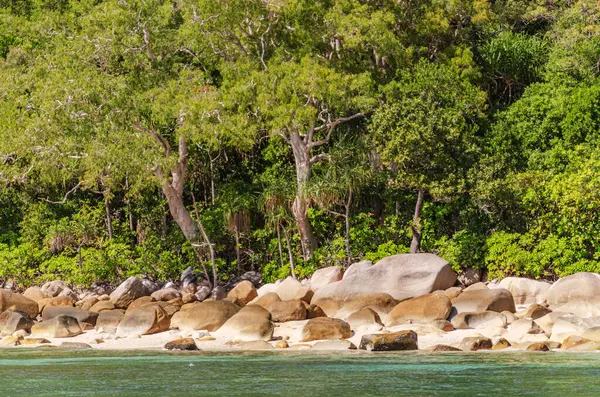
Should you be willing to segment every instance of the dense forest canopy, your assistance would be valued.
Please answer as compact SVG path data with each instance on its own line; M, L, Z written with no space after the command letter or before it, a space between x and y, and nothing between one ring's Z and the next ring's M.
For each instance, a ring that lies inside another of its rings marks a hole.
M0 0L0 279L24 286L53 278L84 285L144 274L162 280L175 279L190 265L215 283L253 269L262 272L265 282L290 275L305 277L319 267L371 260L403 252L434 252L446 258L456 268L486 268L492 278L512 275L551 278L581 271L600 271L600 6L597 1L483 0Z

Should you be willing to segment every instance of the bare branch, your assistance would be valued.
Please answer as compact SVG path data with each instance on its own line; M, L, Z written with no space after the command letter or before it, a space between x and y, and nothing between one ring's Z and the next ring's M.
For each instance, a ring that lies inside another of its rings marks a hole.
M327 154L323 153L322 153L312 157L310 160L310 165L313 165L317 163L326 158L327 158Z
M145 43L148 56L151 61L155 63L156 59L153 53L150 38L150 34L145 24L144 23L143 29L143 33L144 41Z
M311 127L314 131L318 132L323 130L327 130L325 138L321 140L313 142L308 143L309 148L320 146L325 144L329 142L332 133L335 128L339 125L344 123L355 119L367 117L367 113L360 112L353 115L346 117L342 117L335 120L331 122L326 123L318 127Z
M44 201L54 204L65 204L68 198L68 196L77 191L83 184L84 183L80 181L79 183L66 193L61 201L54 201L47 199L49 198L44 198Z

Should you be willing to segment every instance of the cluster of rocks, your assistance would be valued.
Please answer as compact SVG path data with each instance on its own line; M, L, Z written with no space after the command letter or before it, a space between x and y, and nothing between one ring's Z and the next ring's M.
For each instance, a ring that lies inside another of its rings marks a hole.
M404 254L385 258L375 264L365 261L353 264L346 269L331 267L320 269L309 279L301 281L291 278L260 286L260 275L250 272L229 285L211 289L197 280L190 269L183 273L180 283L159 286L152 281L130 277L115 289L79 294L60 281L52 281L40 287L31 287L22 294L0 289L0 346L38 345L87 333L94 335L89 344L124 338L140 338L144 335L166 333L171 341L163 347L174 350L198 350L204 342L219 341L224 346L246 349L289 349L336 350L359 349L371 351L411 350L464 351L514 349L545 351L559 349L584 351L600 349L600 274L579 273L559 280L553 284L529 279L509 277L498 283L484 283L459 279L446 260L431 254ZM67 347L91 347L87 344L62 342Z

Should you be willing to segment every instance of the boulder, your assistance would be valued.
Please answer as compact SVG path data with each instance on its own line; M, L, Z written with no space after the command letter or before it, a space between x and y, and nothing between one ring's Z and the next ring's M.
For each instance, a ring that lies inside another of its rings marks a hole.
M156 300L151 296L145 296L138 298L135 300L130 304L128 306L126 310L128 311L133 310L139 307L141 307L147 304L156 302Z
M313 296L314 296L314 292L310 288L306 286L302 286L302 287L298 289L295 295L293 300L301 300L309 304L310 304Z
M224 323L215 333L215 335L233 340L246 341L254 341L259 340L268 341L272 339L274 328L270 320L271 314L266 310L260 306L256 305L248 305L235 314Z
M69 296L59 296L61 295L55 297L42 300L38 302L39 307L42 312L45 308L56 307L74 307L75 303L73 299Z
M177 328L183 331L204 330L211 332L218 330L225 322L240 310L239 306L227 301L206 301L202 302L196 302L174 314L171 320L171 328Z
M502 311L504 312L500 312L506 317L507 325L508 325L517 320L517 318L514 313L512 313L508 311Z
M381 260L374 265L341 280L327 285L315 292L312 302L318 305L330 316L335 316L338 310L346 303L362 296L377 293L385 293L400 301L430 293L434 291L446 289L454 285L456 276L449 263L434 254L401 254L388 257ZM361 309L357 308L346 315Z
M209 297L211 293L211 289L207 286L203 286L199 288L198 288L195 294L197 301L201 302L208 298Z
M483 290L487 290L488 288L486 284L481 282L476 283L472 284L471 285L463 289L465 290L462 291L468 291Z
M508 348L512 346L510 342L504 338L500 338L492 347L492 350L503 350Z
M551 350L546 342L536 342L531 344L525 349L528 351L536 351L547 352Z
M341 267L337 266L329 266L331 267L322 268L315 271L312 276L310 280L310 288L313 290L317 290L322 287L342 279L344 273Z
M579 299L575 299L565 303L561 305L554 305L553 310L561 312L570 313L582 318L587 318L596 317L600 316L600 299L593 299L587 300Z
M414 331L410 330L381 334L371 334L363 335L361 339L359 348L362 350L373 351L393 351L414 350L418 350L418 336Z
M187 303L191 303L197 301L197 297L192 293L184 293L182 296L182 301L184 304Z
M561 349L566 350L570 349L576 346L584 344L589 342L589 340L577 335L571 335L564 339L561 344Z
M352 314L346 318L346 322L350 325L352 330L362 333L371 333L379 331L383 328L383 325L379 315L373 309L366 307Z
M277 322L297 321L301 320L305 320L307 317L307 311L304 302L299 300L292 300L288 301L283 301L275 302L271 304L268 310L270 311L272 317L272 321Z
M452 346L440 344L433 346L430 350L430 351L435 352L462 352L462 350L458 348Z
M49 320L43 321L32 326L31 331L32 336L40 338L61 338L72 337L80 334L83 332L76 318L65 315L60 315Z
M595 326L597 327L592 327L585 330L581 336L581 337L591 341L598 342L600 342L600 326Z
M355 276L355 275L364 271L374 265L373 264L372 262L368 260L364 260L359 262L351 264L346 270L343 275L342 278L343 279Z
M179 291L174 288L163 288L165 289L160 289L152 293L151 296L153 298L157 301L169 301L174 299L178 299L182 297L182 295Z
M193 268L189 265L182 273L180 277L180 281L181 281L183 287L185 287L190 284L196 283L198 279Z
M139 279L135 277L130 277L118 286L110 295L110 299L116 308L126 308L137 299L141 297L151 295L146 285Z
M600 296L600 274L583 272L571 275L560 279L550 286L547 292L547 300L548 304L554 307L575 300L584 301L597 300Z
M464 291L452 302L458 313L465 312L474 312L493 311L497 312L508 311L514 313L516 310L513 298L509 290L497 288L499 289L487 289Z
M226 299L234 303L239 306L244 306L258 296L256 289L251 281L245 280L236 285L228 294Z
M453 324L449 321L445 320L436 320L423 324L440 330L441 330L445 332L450 332L455 330L455 328Z
M78 307L84 310L90 311L90 309L97 303L101 301L98 298L94 296L95 297L88 297L83 300L76 303L76 307Z
M37 302L17 293L13 293L5 289L0 289L0 313L10 309L26 313L29 317L33 318L37 317L39 311L39 307Z
M213 300L222 300L226 298L227 296L227 291L224 286L217 286L212 289L212 290L210 294L210 298Z
M482 281L482 273L481 269L467 268L462 273L458 275L458 281L466 287L478 283Z
M523 318L526 318L530 319L535 320L544 316L552 312L553 311L546 307L539 304L532 304L526 311L524 314Z
M515 304L541 304L546 303L548 291L551 285L550 283L525 278L515 277L507 277L502 280L497 287L506 289L510 291L513 297Z
M311 350L324 351L332 351L355 350L357 349L353 343L348 340L340 339L342 340L326 340L317 342L313 345Z
M153 281L146 278L142 278L141 281L145 288L146 288L147 294L148 295L150 295L161 288L161 285L158 283ZM169 283L167 283L166 285L165 283L165 288L168 288ZM174 283L170 283L173 284L170 286L175 287Z
M195 342L192 338L180 338L182 339L177 339L167 343L164 347L166 350L187 351L192 351L199 350Z
M452 300L459 296L462 292L463 288L459 287L451 287L449 288L440 292L444 294L451 300Z
M295 279L290 276L281 282L277 287L275 291L278 294L282 301L293 300L295 299L300 289L304 289L305 288L299 281Z
M91 312L100 313L107 310L113 310L115 309L115 305L110 301L99 301L90 307L89 311Z
M457 329L479 329L493 327L506 327L507 323L507 320L505 315L501 313L490 311L486 311L482 312L465 312L457 314L451 321L452 325Z
M504 337L510 341L519 341L523 339L527 335L531 335L544 334L543 329L532 320L530 319L520 319L513 322L508 328L508 332Z
M450 314L452 306L450 299L444 294L437 294L433 293L406 300L397 304L388 316L386 325L391 326L403 324L409 321L413 323L423 323L438 320L446 320Z
M246 271L241 277L240 275L239 281L243 281L246 280L251 282L255 288L258 288L262 282L262 275L260 272L252 271Z
M54 307L46 307L42 314L42 320L46 321L59 316L63 315L75 318L79 321L80 325L83 325L84 322L95 326L98 315L98 313L88 311L73 307L59 306Z
M26 313L8 310L0 313L0 333L2 336L7 335L11 335L16 332L20 330L30 331L33 325L33 321Z
M268 311L270 307L273 303L277 302L281 302L281 298L276 293L272 292L270 292L259 297L252 302L253 305L257 305L262 307Z
M47 297L55 297L60 295L64 291L70 291L70 288L63 282L59 280L53 280L42 285L40 291Z
M302 329L301 341L306 342L316 340L323 340L328 339L332 340L337 339L346 339L352 337L352 332L349 324L339 319L322 317L318 318L312 319L306 323Z
M467 337L462 340L459 346L460 349L464 351L468 351L487 350L492 348L492 342L489 338L485 337L479 337Z
M28 288L24 291L23 296L35 301L38 302L43 299L49 298L41 289L41 287L33 286Z
M125 311L121 309L115 309L113 310L108 310L100 312L96 321L95 330L99 332L115 333L120 322L125 314Z
M264 284L264 285L257 289L257 293L259 297L260 297L268 293L275 293L277 289L278 285L273 283L267 283L269 284Z
M317 318L320 317L327 317L327 316L322 309L318 306L314 304L310 304L310 305L303 301L307 311L307 319Z
M333 299L326 298L322 299L313 299L313 303L318 305L330 317L344 318L355 312L367 307L369 307L376 311L382 318L387 316L387 315L398 303L392 296L386 293L374 293L355 296L351 299L346 301L340 301Z
M137 335L143 335L152 334L168 330L170 324L169 317L164 309L157 303L152 303L126 312L117 327L116 333L120 336Z
M275 348L270 344L265 341L260 340L258 341L251 341L243 342L238 345L239 348L243 350L274 350Z

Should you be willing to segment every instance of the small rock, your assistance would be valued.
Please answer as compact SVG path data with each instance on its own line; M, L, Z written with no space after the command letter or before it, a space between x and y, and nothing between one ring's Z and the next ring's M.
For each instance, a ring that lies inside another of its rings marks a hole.
M369 334L365 335L361 338L360 347L361 350L376 351L389 351L412 350L418 350L418 338L416 332L409 330L397 332L382 334Z
M190 351L195 350L199 350L193 338L182 338L167 343L164 347L165 349L169 350Z
M461 352L462 350L452 346L440 344L438 344L431 348L430 351L435 352L452 352L457 351Z
M502 350L511 347L511 345L509 341L503 338L501 338L492 346L492 350Z
M489 338L483 337L467 337L462 340L459 347L464 351L469 351L486 350L492 348L492 342Z

